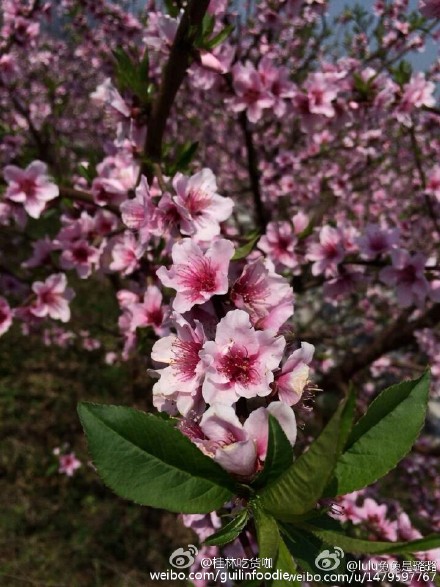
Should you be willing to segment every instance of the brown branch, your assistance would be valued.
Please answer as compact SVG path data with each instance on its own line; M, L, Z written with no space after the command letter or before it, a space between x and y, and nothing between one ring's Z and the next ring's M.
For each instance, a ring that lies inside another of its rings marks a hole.
M244 136L247 156L247 167L250 183L251 191L254 199L255 215L256 222L262 232L265 232L266 226L270 220L270 216L267 210L265 210L262 200L260 185L260 174L258 166L258 156L255 147L252 133L250 129L246 114L245 112L240 112L238 120ZM224 78L231 93L234 94L233 81L231 73L225 73Z
M358 352L349 352L340 360L339 365L328 372L323 378L323 385L326 390L337 389L344 392L348 387L349 381L357 374L383 355L404 347L414 342L414 332L423 328L430 328L440 322L440 304L435 304L419 318L411 321L409 319L413 310L409 309L402 312L396 321L383 330L371 344Z
M410 138L417 170L418 172L420 181L422 185L423 190L426 190L427 183L422 161L420 148L417 139L415 131L414 126L411 126L410 131ZM434 225L438 235L440 235L440 225L437 218L433 205L428 195L425 191L424 197L426 206L430 217Z
M167 122L171 109L180 86L184 79L191 60L194 48L194 41L208 7L210 0L190 0L183 14L171 49L169 58L164 70L158 95L153 105L149 119L147 136L144 150L147 161L142 165L142 173L146 174L149 182L152 181L154 171L151 166L150 162L160 162L162 155L162 142Z
M121 214L117 206L110 204L106 204L105 206L101 206L94 201L92 196L88 193L72 188L64 186L60 186L59 189L61 197L67 198L76 201L85 203L96 207L102 209L106 209L112 212L117 215Z
M264 208L262 200L259 177L260 179L260 173L258 167L258 159L252 135L245 112L239 114L239 122L242 129L245 140L247 156L247 164L252 191L254 200L256 220L258 225L262 232L265 232L266 226L270 219L269 212Z

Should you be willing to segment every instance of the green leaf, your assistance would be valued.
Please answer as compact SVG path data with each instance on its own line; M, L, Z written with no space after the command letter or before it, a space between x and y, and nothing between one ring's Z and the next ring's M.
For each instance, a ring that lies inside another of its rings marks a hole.
M406 60L402 60L397 67L392 70L393 75L395 80L399 85L403 85L407 84L410 80L412 75L412 67L410 63Z
M257 540L259 549L259 553L258 557L261 559L266 558L270 559L274 564L277 558L280 536L278 526L276 520L259 506L258 502L252 502L252 509L254 516L257 533Z
M345 449L337 464L334 477L326 492L327 496L341 495L360 489L373 483L391 470L409 452L421 429L424 422L429 392L429 372L426 372L420 379L401 383L384 390L372 403L367 412L355 426Z
M210 39L205 43L204 48L208 50L211 50L225 41L230 35L234 29L234 25L229 24L216 35Z
M293 576L297 574L297 567L284 541L280 537L278 555L276 563L276 571L283 573L288 573L288 576L284 576L279 579L274 579L272 582L272 587L285 587L286 584L296 587L300 587L301 583L293 579Z
M268 486L276 480L286 469L292 465L293 459L293 449L289 441L277 419L269 414L269 424L268 445L264 468L258 477L252 484L253 487L261 487Z
M149 57L148 50L145 50L144 54L140 63L138 67L138 77L141 81L148 82L149 72Z
M204 38L205 38L211 35L214 29L216 20L214 15L209 14L205 14L204 18L203 18L201 30L203 37Z
M314 562L316 558L319 554L322 548L322 541L313 535L301 529L290 526L282 526L281 529L282 535L286 545L290 553L301 568L312 573L316 572L316 568Z
M138 97L142 104L146 104L150 98L149 91L150 84L148 80L149 68L149 59L147 50L138 64L124 49L119 47L112 51L116 62L115 75L118 86L121 91L129 90Z
M315 506L317 501L321 498L324 490L333 474L334 468L350 431L353 418L354 406L354 396L351 392L346 400L342 403L320 435L311 445L308 450L299 457L276 482L259 493L261 506L277 518L286 521L295 521L295 516L305 514Z
M222 546L234 540L240 533L246 525L249 518L249 513L247 509L243 509L239 514L228 523L223 526L220 530L206 539L204 544L208 546Z
M436 534L432 534L426 537L416 540L408 542L390 542L370 541L351 537L339 532L316 527L309 524L303 524L301 527L318 538L333 546L338 546L346 552L356 554L401 554L422 552L440 547L440 535Z
M179 7L175 4L174 0L164 0L165 5L168 13L171 17L176 18L179 14Z
M175 171L185 171L191 162L198 149L199 143L198 141L186 144L182 152L178 158L175 164Z
M318 557L322 556L325 551L330 544L326 544L321 538L314 535L302 527L294 527L290 525L282 525L280 528L287 547L295 560L302 569L311 573L320 575L320 584L334 585L330 578L326 579L326 575L322 573L322 567L315 565ZM347 561L352 557L346 556L341 559L337 569L337 574L345 574ZM326 518L330 521L329 527L334 520ZM334 522L338 528L338 522ZM355 586L359 583L353 583Z
M258 232L252 232L248 237L249 241L242 246L236 249L234 256L232 258L233 261L240 260L247 257L253 249L255 244L259 240L260 236Z
M112 51L114 57L116 62L116 77L119 87L122 91L125 90L130 89L134 82L136 75L136 70L131 58L127 52L120 47L118 47Z
M154 416L130 408L82 403L78 407L79 415L88 440L89 448L95 465L103 481L118 495L144 505L182 513L207 513L213 511L232 498L234 490L234 483L227 473L211 459L203 454L195 445L178 430L172 427L168 422Z
M363 100L368 100L371 94L372 88L372 83L374 76L368 79L365 79L360 75L355 72L353 75L353 83L355 90L359 93L359 97Z

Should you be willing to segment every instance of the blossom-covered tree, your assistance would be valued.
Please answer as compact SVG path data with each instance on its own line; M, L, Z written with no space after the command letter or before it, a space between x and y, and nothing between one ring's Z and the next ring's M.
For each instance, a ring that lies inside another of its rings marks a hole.
M4 0L0 34L1 184L0 335L14 328L43 337L48 320L70 322L71 333L87 301L80 279L90 287L105 283L120 307L114 344L103 348L109 361L142 360L149 373L153 406L176 425L176 431L243 486L259 491L275 471L293 466L292 445L298 456L311 439L301 429L305 421L315 431L331 418L326 405L356 386L358 409L364 411L380 385L421 374L429 361L432 366L431 402L440 400L440 264L440 223L439 110L435 96L440 66L434 55L423 72L410 65L415 52L431 53L439 34L439 0L422 0L414 11L405 0L377 0L371 10L358 5L331 17L332 0L264 0L240 3L226 0L148 1L138 10L129 9L128 3L103 0ZM355 533L361 525L366 537L388 541L420 540L421 535L403 510L388 511L377 495L367 495L338 479L348 495L311 492L312 508L333 496L333 515ZM232 547L240 556L257 553L266 514L252 509L258 532L248 522L249 509L243 508ZM184 521L204 540L221 526L217 515L209 509L185 512ZM269 488L261 498L276 519L285 521ZM67 454L59 469L70 476L80 464ZM281 464L274 458L274 440L285 444ZM233 500L223 499L226 516L236 512ZM329 422L343 430L341 410ZM214 557L222 540L204 546ZM105 344L84 334L90 348ZM243 489L240 504L255 503ZM315 538L331 540L314 526ZM431 518L431 530L438 531L438 519Z

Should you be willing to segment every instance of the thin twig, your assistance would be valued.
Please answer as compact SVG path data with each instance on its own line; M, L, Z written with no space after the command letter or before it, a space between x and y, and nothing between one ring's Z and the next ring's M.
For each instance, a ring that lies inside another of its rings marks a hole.
M186 7L177 30L168 61L164 69L160 88L148 121L148 131L144 149L146 160L143 164L141 170L147 177L150 184L152 180L154 172L150 162L160 163L162 155L162 143L167 121L177 93L184 79L191 60L194 49L194 41L209 5L209 0L191 0Z

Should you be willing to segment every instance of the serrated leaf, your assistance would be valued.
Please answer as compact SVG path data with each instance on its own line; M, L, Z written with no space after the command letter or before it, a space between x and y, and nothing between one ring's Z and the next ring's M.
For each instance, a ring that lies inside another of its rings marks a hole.
M320 539L331 545L340 547L346 552L354 554L401 554L422 552L440 547L440 535L436 534L432 534L426 537L417 540L406 542L389 542L371 541L354 538L346 535L340 532L315 527L309 524L304 524L301 527L315 536Z
M349 434L353 420L354 404L354 396L351 392L346 400L342 403L320 435L311 445L275 483L259 492L260 505L278 519L286 521L295 520L296 516L304 514L313 508L321 497L333 473L337 460Z
M336 465L334 477L326 492L327 496L343 495L370 485L390 471L410 450L419 434L424 422L429 392L429 372L426 372L420 379L401 383L384 390L372 403L367 412L355 426L344 451Z
M232 261L240 260L247 257L250 254L260 237L259 233L255 232L250 234L248 238L249 238L248 242L242 246L236 249L234 256L232 257Z
M334 582L331 580L331 576L327 578L325 573L322 573L322 568L316 564L318 557L320 557L330 544L301 527L301 528L288 525L281 526L282 535L288 548L294 559L303 570L320 575L320 584L330 585L334 586ZM344 556L340 561L336 573L343 575L346 571L346 567L347 561L352 557ZM359 582L353 581L353 585L358 586Z
M247 509L243 509L236 517L226 524L217 532L207 538L204 542L205 545L210 546L222 546L234 540L240 533L246 525L249 518L249 513Z
M276 570L282 573L288 573L288 578L283 576L281 579L274 579L271 584L272 587L285 587L286 584L296 587L300 587L301 583L292 578L297 574L297 567L285 543L281 537L279 543L278 555L276 563Z
M268 558L274 563L277 559L280 536L278 526L276 521L270 514L266 512L259 506L258 502L252 502L252 507L257 533L257 539L259 551L259 559Z
M316 556L320 553L322 545L322 541L318 538L307 532L291 526L281 526L281 532L286 546L296 562L305 570L313 573L317 571L314 562Z
M293 461L293 449L287 437L277 419L269 413L269 421L268 444L267 452L263 471L252 484L253 487L259 488L270 485L283 473L290 467Z
M151 414L144 413L131 408L81 403L78 407L79 416L86 434L93 461L103 481L118 495L144 505L182 513L207 513L213 511L232 498L235 484L229 475L211 459L203 454L190 440L167 422Z

